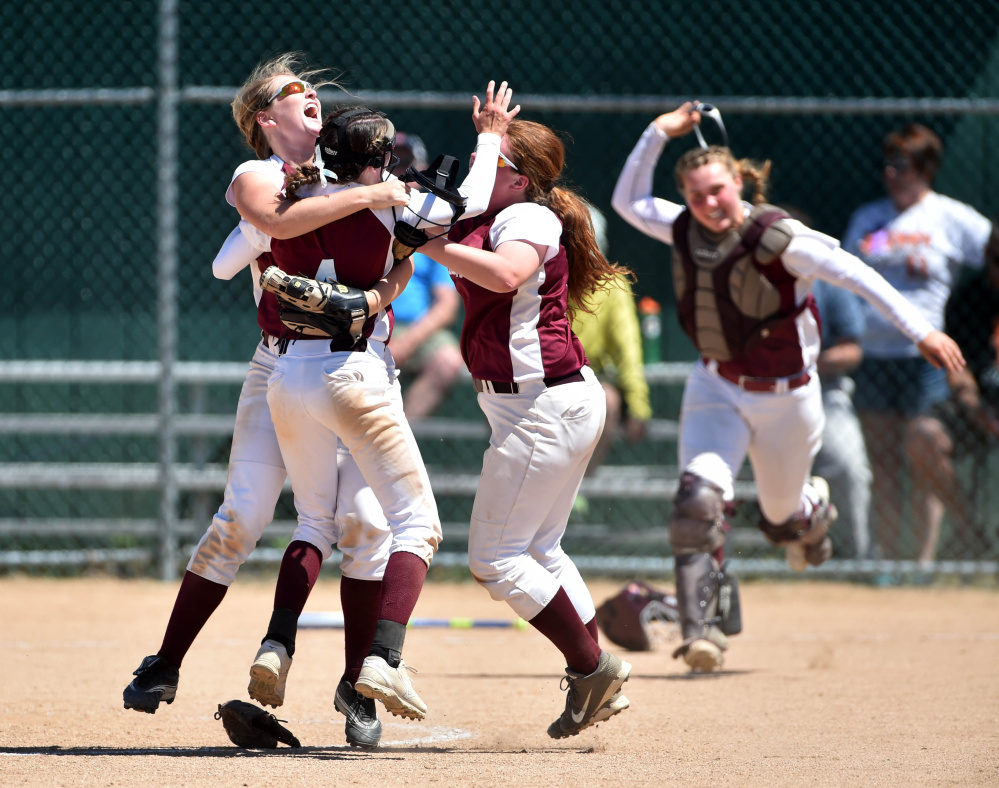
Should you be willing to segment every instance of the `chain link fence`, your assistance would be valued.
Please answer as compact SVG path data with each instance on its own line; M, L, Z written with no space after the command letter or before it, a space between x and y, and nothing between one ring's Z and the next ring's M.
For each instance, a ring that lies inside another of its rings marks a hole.
M227 107L237 87L260 59L282 51L301 50L311 63L330 67L357 101L386 110L399 128L421 135L430 150L463 156L474 145L470 99L490 79L509 79L526 116L563 131L568 143L567 179L608 216L611 257L632 266L639 278L634 291L663 303L663 361L688 363L696 356L674 320L667 248L633 231L609 209L611 190L632 145L652 117L693 96L720 106L736 155L774 161L770 200L805 211L817 228L841 238L853 208L883 195L880 142L887 132L913 120L933 128L947 146L936 188L991 217L999 211L999 184L990 176L999 142L999 9L994 2L962 2L959 10L926 0L893 7L843 0L823 4L613 1L539 4L520 0L407 7L366 2L280 4L162 0L152 3L50 0L6 7L0 34L0 126L8 151L0 180L10 275L0 301L0 567L75 567L97 562L173 576L219 504L239 383L257 338L248 277L225 283L211 277L210 261L238 217L222 198L232 170L253 153L243 148ZM676 477L676 426L683 367L650 366L654 420L645 442L618 442L600 473L584 484L585 500L570 526L566 544L583 566L604 571L669 571L665 528ZM461 563L468 517L486 432L469 387L459 385L419 436L447 525L443 562ZM993 571L998 549L993 441L978 422L951 421L962 509L946 513L939 555L958 571ZM872 525L896 574L920 570L908 460L890 470L895 492L877 497ZM751 499L737 515L731 553L751 568L777 573L784 564L754 531ZM277 556L291 533L294 508L288 493L257 557ZM670 170L684 143L668 147L656 177L656 192L677 199ZM824 571L883 573L887 564L831 563ZM898 444L898 437L867 436L870 453ZM344 97L327 88L321 95L326 108ZM745 468L740 489L752 499L751 476Z

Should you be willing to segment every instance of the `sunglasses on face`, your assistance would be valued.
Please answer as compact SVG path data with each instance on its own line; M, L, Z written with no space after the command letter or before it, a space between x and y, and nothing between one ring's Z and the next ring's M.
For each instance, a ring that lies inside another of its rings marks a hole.
M520 172L518 168L510 159L500 152L498 154L497 168L509 168L516 172ZM476 156L475 151L470 156L470 166L474 163Z
M266 104L269 105L279 98L283 98L293 94L304 93L314 89L311 83L301 80L294 80L287 83L280 88L267 100Z
M519 171L517 166L513 164L511 160L502 153L500 152L498 155L498 159L497 164L498 168L508 167L514 171Z
M912 165L908 158L901 154L898 153L885 158L883 162L883 167L890 167L899 172L905 171L911 168Z

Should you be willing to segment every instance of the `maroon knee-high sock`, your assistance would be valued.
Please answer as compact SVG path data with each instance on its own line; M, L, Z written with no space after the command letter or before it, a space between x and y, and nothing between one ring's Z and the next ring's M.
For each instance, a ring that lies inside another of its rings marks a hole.
M282 561L275 590L274 609L289 609L299 616L302 611L320 572L323 560L320 551L314 545L301 541L293 541L287 548Z
M174 666L180 667L187 652L206 622L217 608L226 594L228 587L205 579L187 570L180 586L158 655Z
M283 558L275 590L274 607L264 640L274 640L284 645L290 658L294 654L298 620L321 570L322 556L318 548L308 543L294 540L287 548Z
M417 602L427 574L428 566L421 558L411 552L395 552L389 558L382 583L382 595L378 619L391 621L407 625Z
M585 626L587 630L590 634L594 642L599 646L599 631L595 615Z
M400 663L407 625L417 602L425 580L428 568L425 562L413 553L399 551L392 554L388 561L382 583L382 596L369 655L384 658L391 667L397 667Z
M597 667L600 655L600 649L591 634L583 624L565 590L560 588L549 604L528 622L545 636L563 653L568 667L574 671L586 675L593 673Z
M365 657L369 654L375 630L382 594L382 581L372 581L355 579L343 576L340 583L340 597L344 620L344 646L345 666L342 678L353 686L357 680Z

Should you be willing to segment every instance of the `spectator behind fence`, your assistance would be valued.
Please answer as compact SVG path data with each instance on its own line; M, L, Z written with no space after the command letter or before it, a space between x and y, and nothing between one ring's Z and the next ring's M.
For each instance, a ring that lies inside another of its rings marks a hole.
M414 253L414 274L402 295L393 302L395 324L390 346L394 358L407 384L403 398L405 414L411 419L428 417L436 411L463 369L463 363L457 338L452 329L456 322L460 306L460 298L447 270L420 253ZM428 165L424 142L416 135L398 132L395 151L400 160L392 172L401 178L409 166L421 171Z
M981 268L984 248L990 232L990 221L967 205L932 190L944 147L935 133L920 124L910 124L887 135L883 143L885 185L888 197L860 206L851 217L842 245L874 268L937 329L943 328L944 308L962 264ZM898 477L907 452L911 457L915 435L925 434L927 413L934 404L948 398L946 373L925 361L908 339L884 317L865 304L864 360L856 372L855 406L861 417L874 471L873 514L877 538L883 557L896 557L902 548L900 524L907 521L899 503L904 500ZM925 546L932 522L939 522L944 504L937 494L921 484L912 484L912 519Z
M854 381L848 376L862 361L860 338L863 332L864 320L860 299L851 292L818 279L813 286L813 294L818 305L821 322L821 348L817 361L826 420L822 435L822 445L813 464L814 472L828 481L831 489L831 499L837 506L840 516L830 529L835 554L841 557L867 558L870 550L869 515L871 496L872 474L861 425L853 404Z
M973 557L983 545L984 536L977 521L973 497L977 490L965 491L955 470L953 459L971 454L980 457L999 441L999 228L994 224L985 252L985 268L959 286L950 297L945 312L946 329L962 348L969 367L947 376L952 398L937 404L914 433L909 457L914 484L929 490L941 500L950 512L954 529L954 539L940 550L948 557ZM935 561L943 516L941 511L930 521L918 556L921 561Z
M625 277L619 277L613 286L595 292L586 300L591 312L576 308L571 328L582 344L591 366L601 383L606 396L607 413L604 429L585 474L591 476L604 461L618 435L623 420L625 436L633 443L644 439L648 422L652 415L648 386L644 372L641 333L630 281ZM603 254L607 256L606 219L596 207L589 206L598 245ZM577 497L577 505L583 500Z

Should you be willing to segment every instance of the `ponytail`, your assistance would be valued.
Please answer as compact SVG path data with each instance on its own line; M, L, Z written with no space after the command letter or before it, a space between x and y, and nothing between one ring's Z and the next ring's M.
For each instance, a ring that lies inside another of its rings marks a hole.
M569 267L568 286L570 320L576 307L588 312L592 311L586 304L586 297L598 290L607 289L612 280L623 274L633 282L634 276L628 268L609 262L598 247L588 204L568 187L558 185L564 163L565 151L563 143L551 129L536 122L514 119L507 130L506 136L514 164L528 179L526 199L549 208L562 222L562 243L566 251Z

